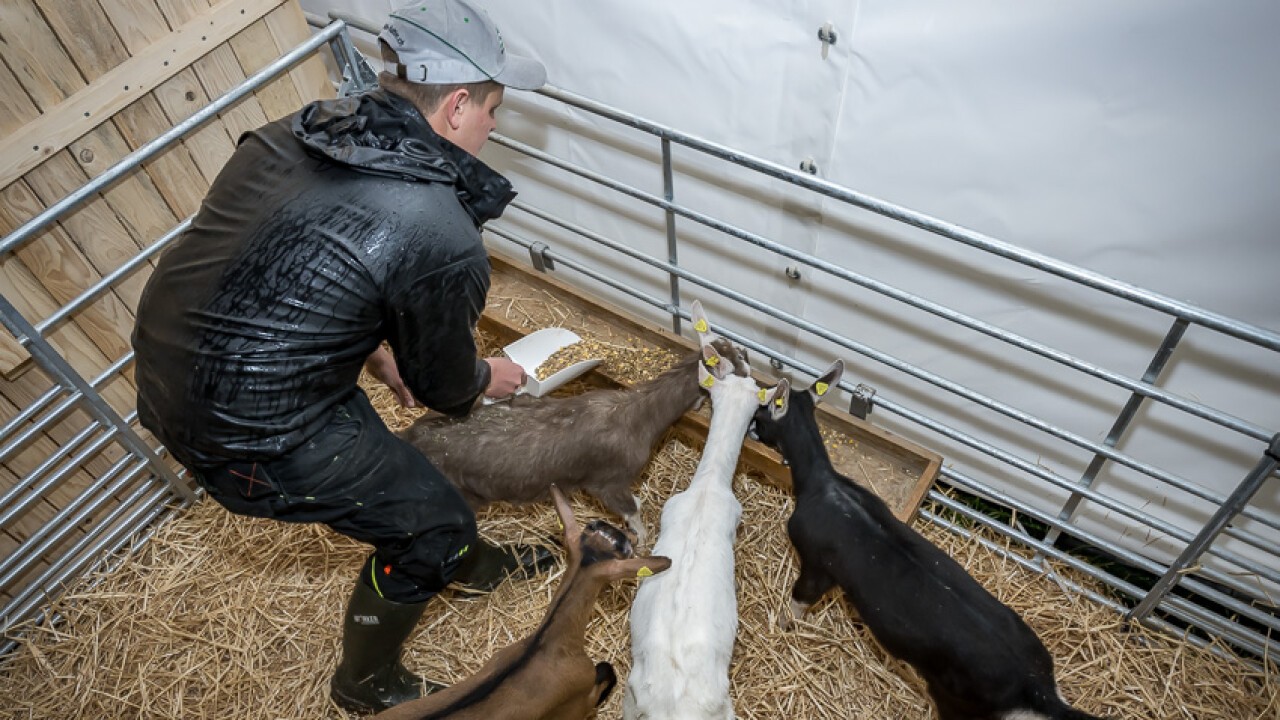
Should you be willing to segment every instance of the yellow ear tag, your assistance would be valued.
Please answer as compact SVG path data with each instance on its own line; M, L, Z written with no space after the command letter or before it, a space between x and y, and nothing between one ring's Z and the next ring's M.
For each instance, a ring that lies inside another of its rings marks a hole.
M814 389L817 395L825 395L829 388L829 384L821 382L815 382Z
M709 388L715 383L715 379L712 375L707 375L701 382L701 386L705 388Z
M784 399L781 397L777 397L779 398L775 398L774 402L777 407L783 407L784 405Z
M709 329L708 325L704 319L700 319L695 322L694 329L699 333L706 333Z
M637 577L648 577L654 574L647 566L642 566L636 573Z
M717 354L712 356L704 359L705 364L710 367L714 367L719 364L720 358Z
M758 392L758 399L761 405L768 401L767 400L767 395L766 390L760 389Z

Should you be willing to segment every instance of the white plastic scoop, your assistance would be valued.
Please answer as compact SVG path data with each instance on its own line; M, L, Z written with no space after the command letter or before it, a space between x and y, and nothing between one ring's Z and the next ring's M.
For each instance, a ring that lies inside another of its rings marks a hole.
M554 373L547 378L539 379L534 376L534 371L559 350L581 341L581 337L566 328L548 327L534 332L504 347L504 354L510 359L524 368L527 374L526 384L516 393L540 397L547 394L591 369L601 362L601 358L591 358L579 361Z

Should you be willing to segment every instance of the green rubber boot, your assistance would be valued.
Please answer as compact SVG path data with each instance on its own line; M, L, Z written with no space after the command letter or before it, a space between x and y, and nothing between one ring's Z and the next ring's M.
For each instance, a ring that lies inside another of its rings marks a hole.
M443 688L408 671L400 661L403 645L423 613L427 602L404 604L385 599L363 582L357 581L346 611L343 627L342 659L331 681L331 696L338 705L353 712L377 712Z
M491 593L506 577L529 578L553 568L557 561L556 557L548 548L540 546L518 545L495 546L478 538L463 559L452 580L459 590L469 594L480 594Z

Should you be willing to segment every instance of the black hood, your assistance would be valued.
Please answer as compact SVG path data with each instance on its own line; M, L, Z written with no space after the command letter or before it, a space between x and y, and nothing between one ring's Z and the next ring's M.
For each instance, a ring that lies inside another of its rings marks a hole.
M409 100L382 90L375 90L358 96L314 102L295 115L292 131L310 153L322 156L360 172L423 182L442 182L454 185L459 199L478 226L500 216L516 194L509 181L469 153L437 134L415 106Z

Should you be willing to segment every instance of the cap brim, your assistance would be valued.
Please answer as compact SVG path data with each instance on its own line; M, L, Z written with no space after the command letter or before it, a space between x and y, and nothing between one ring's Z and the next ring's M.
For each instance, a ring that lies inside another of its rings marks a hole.
M537 90L546 84L547 76L545 68L540 61L529 58L518 56L508 53L506 59L505 66L501 72L494 76L493 80L504 86L520 90Z

